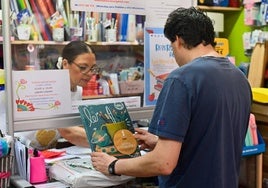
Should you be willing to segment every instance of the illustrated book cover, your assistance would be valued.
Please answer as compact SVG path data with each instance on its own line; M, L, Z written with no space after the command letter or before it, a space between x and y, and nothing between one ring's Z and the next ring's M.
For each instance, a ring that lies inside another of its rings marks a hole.
M116 157L121 158L127 158L140 156L140 153L137 141L134 136L134 127L124 102L118 102L114 103L110 103L94 105L80 105L78 108L84 127L86 131L89 143L92 151L98 151L105 152Z

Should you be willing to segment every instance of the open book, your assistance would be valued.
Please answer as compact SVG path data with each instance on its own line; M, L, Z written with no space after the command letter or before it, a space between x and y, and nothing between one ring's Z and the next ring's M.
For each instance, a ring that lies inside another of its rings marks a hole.
M137 141L133 135L134 129L132 122L124 102L118 102L116 103L110 103L94 105L82 105L78 107L83 124L85 128L90 146L93 151L98 151L105 152L116 157L121 158L126 158L140 156L140 153Z

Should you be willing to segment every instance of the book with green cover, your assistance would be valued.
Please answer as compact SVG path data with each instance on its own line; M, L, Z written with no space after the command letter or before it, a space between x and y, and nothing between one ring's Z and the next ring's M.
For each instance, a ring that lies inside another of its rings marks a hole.
M137 141L133 135L134 133L134 127L124 102L118 102L116 103L111 103L92 105L80 105L78 108L88 139L90 146L92 151L96 151L105 152L116 157L121 158L128 158L133 157L140 156L140 153Z

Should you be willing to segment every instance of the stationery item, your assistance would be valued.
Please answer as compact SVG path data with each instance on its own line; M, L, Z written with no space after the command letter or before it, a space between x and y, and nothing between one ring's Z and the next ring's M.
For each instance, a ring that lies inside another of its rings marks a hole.
M30 157L30 183L33 183L31 184L46 182L47 180L46 170L44 157L35 149L34 148L33 154L34 155Z
M77 146L71 146L66 148L66 153L70 155L88 155L92 152L90 148L81 147Z
M140 156L140 152L138 147L138 143L133 135L134 133L134 128L126 107L123 101L116 103L110 103L95 105L82 105L78 107L82 121L83 125L84 125L91 148L92 151L99 151L106 152L111 155L115 156L119 158L124 158Z
M106 32L106 41L109 42L115 42L116 40L116 30L114 29L107 29Z
M41 34L43 39L47 41L48 40L52 40L52 36L45 19L44 18L39 10L37 6L37 2L33 0L29 0L29 3L32 8L32 11L37 21Z
M251 113L250 116L249 125L250 133L252 140L252 144L254 145L258 145L258 140L257 131L257 127L255 117L255 115Z
M127 32L128 20L128 16L130 15L126 14L122 14L121 17L121 23L120 28L119 41L127 41Z
M65 41L64 40L64 28L63 27L61 28L53 28L53 40L59 42Z
M128 15L127 30L127 41L132 42L134 42L136 39L136 15L130 14Z
M31 27L30 25L22 24L20 25L18 25L17 30L17 32L19 40L28 40L30 39Z
M122 175L120 176L111 176L105 175L98 171L96 171L92 165L91 160L90 158L74 158L76 159L71 159L61 160L54 163L49 169L49 173L51 178L55 179L64 183L68 185L73 188L104 187L112 187L114 186L123 184L133 179L134 179L134 177Z
M27 166L28 156L28 148L17 139L15 139L14 148L15 152L15 156L18 172L20 177L21 177L26 180L28 175L27 176L28 169L27 171L28 164Z
M118 77L116 73L111 73L109 74L113 87L114 93L112 93L116 95L120 93L119 90L119 88Z
M9 146L7 140L2 137L0 139L0 157L2 157L6 156L9 152Z

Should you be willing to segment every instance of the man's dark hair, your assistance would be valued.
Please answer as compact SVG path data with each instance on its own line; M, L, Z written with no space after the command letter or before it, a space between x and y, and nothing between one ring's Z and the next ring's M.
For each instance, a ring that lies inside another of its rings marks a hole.
M201 11L194 8L195 7L192 7L188 8L179 8L170 13L167 20L165 25L164 30L165 37L169 39L172 43L176 40L176 36L180 37L184 40L184 44L186 48L190 49L202 43L205 45L211 45L214 47L216 43L215 42L215 34L213 24L210 18Z

